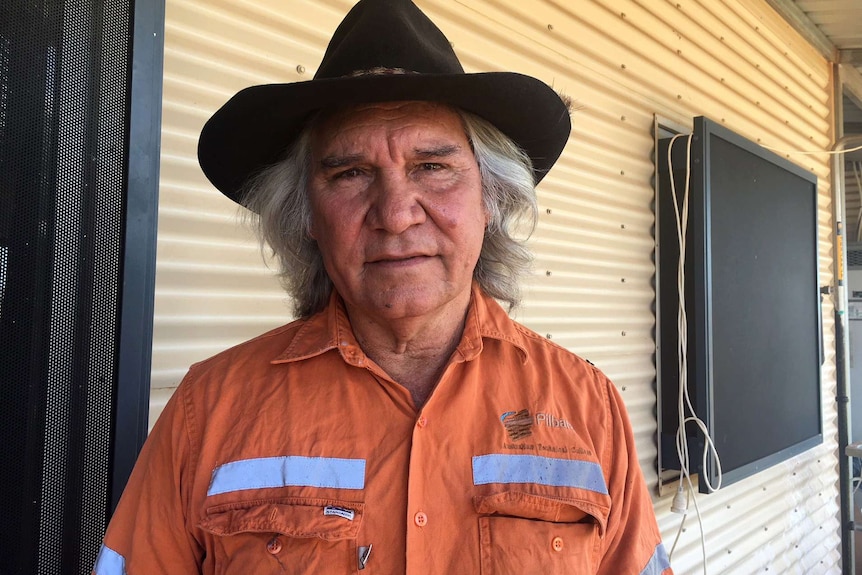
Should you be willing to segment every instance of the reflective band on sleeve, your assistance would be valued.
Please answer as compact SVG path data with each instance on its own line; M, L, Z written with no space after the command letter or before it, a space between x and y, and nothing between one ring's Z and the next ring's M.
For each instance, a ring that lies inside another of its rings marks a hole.
M125 560L123 556L107 547L103 544L97 557L93 570L94 575L126 575L125 568Z
M650 560L647 565L641 573L641 575L660 575L671 566L669 560L666 550L661 542L656 547L654 552Z
M578 460L568 460L529 455L493 454L473 457L473 476L475 485L494 483L529 483L552 486L579 488L604 494L608 494L601 467L596 463Z
M294 456L274 457L242 460L224 464L213 471L211 483L207 494L208 496L241 490L290 486L349 489L364 489L366 463L364 459L352 459Z

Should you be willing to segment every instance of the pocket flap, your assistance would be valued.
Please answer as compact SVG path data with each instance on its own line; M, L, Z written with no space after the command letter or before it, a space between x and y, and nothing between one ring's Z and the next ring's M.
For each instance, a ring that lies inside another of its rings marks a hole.
M604 534L607 521L607 511L591 503L567 498L546 496L517 491L507 491L486 495L473 497L476 512L483 515L498 515L561 523L596 523L599 527L600 535Z
M205 518L199 523L201 528L216 535L225 536L246 532L280 533L286 536L300 538L319 538L325 540L336 540L353 538L357 536L364 513L364 503L326 499L291 498L245 501L219 505L207 509Z

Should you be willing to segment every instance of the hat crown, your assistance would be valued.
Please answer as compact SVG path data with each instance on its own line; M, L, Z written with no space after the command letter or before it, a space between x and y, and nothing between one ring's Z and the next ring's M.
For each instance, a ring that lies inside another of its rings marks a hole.
M350 11L335 31L314 79L337 78L385 69L424 74L456 74L464 72L448 40L433 22L409 0L361 0Z
M438 27L409 0L360 0L345 17L333 36L313 80L248 87L235 95L208 120L201 133L198 150L201 167L212 183L228 197L242 204L248 179L279 161L306 124L310 114L323 109L378 102L420 100L440 103L483 117L525 151L531 160L535 183L539 182L559 157L571 131L568 108L555 91L539 79L512 72L465 73L449 42Z

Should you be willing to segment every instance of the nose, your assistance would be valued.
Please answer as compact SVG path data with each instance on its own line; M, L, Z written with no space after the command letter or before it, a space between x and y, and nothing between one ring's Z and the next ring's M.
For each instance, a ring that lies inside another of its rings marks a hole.
M413 226L424 222L426 215L420 200L421 192L418 185L407 176L398 170L381 170L376 177L371 190L372 203L367 216L369 225L374 229L382 230L394 234L400 234Z

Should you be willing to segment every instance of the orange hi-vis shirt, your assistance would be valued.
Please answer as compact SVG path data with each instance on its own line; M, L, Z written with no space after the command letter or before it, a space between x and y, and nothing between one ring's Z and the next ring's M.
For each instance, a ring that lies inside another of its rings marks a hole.
M500 306L474 286L463 336L436 388L420 410L414 406L410 394L365 355L355 339L340 298L334 294L328 308L310 319L291 323L193 366L168 404L145 445L106 534L94 571L97 575L282 574L542 574L666 575L671 573L635 451L632 432L621 399L614 386L596 367L511 320Z

